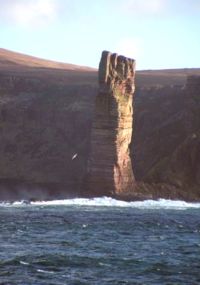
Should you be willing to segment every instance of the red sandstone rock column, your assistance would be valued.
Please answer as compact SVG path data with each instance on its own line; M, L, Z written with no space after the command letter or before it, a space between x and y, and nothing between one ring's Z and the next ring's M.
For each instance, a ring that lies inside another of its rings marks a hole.
M111 195L120 195L133 192L135 181L132 169L129 147L132 136L133 112L132 104L134 89L135 61L131 59L104 51L102 55L99 67L99 91L96 99L95 116L92 128L91 139L91 151L88 163L87 174L84 187L87 194L92 196Z

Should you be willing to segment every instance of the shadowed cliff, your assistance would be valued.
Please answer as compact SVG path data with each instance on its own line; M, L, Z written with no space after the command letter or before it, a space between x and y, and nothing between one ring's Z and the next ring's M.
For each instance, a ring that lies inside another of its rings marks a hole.
M172 196L174 195L173 190L175 188L175 196L178 191L184 200L198 200L200 197L200 76L189 76L187 80L185 88L182 91L182 96L180 92L182 101L179 101L179 106L182 106L179 112L177 107L176 110L176 118L170 117L173 129L169 128L169 124L165 126L162 138L167 138L166 126L170 131L168 137L169 141L168 146L171 146L171 149L163 148L163 153L155 160L153 165L144 173L142 179L150 183L163 183L172 186ZM160 144L166 143L164 141Z

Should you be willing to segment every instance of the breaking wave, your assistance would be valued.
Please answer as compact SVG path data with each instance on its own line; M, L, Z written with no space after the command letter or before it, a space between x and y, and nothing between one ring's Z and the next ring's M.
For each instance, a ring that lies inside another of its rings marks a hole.
M66 199L62 200L42 201L31 202L25 201L20 201L12 203L0 203L0 206L9 207L42 206L82 206L105 207L127 207L131 208L152 209L177 209L182 210L190 208L196 208L196 209L200 208L200 203L191 203L183 201L165 200L167 199L151 200L139 201L129 202L117 200L109 197L102 197L98 198L94 198L90 199L82 198Z

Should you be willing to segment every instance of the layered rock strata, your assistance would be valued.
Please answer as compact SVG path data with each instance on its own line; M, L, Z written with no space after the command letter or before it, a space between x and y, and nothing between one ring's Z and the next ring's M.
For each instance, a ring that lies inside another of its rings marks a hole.
M120 195L126 193L133 192L135 181L132 169L129 146L131 142L133 118L133 99L134 87L135 65L135 61L131 59L104 51L102 55L99 67L99 90L96 99L95 116L91 133L91 150L88 163L86 179L84 185L84 190L87 194L92 196L97 195Z

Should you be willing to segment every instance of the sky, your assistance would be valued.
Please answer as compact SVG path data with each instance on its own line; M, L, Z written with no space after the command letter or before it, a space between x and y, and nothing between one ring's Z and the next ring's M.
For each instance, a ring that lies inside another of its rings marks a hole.
M191 68L200 67L200 0L0 0L0 47L11 50L47 59L98 68L101 52L105 50L118 53L136 59L136 66L137 70L146 69Z

